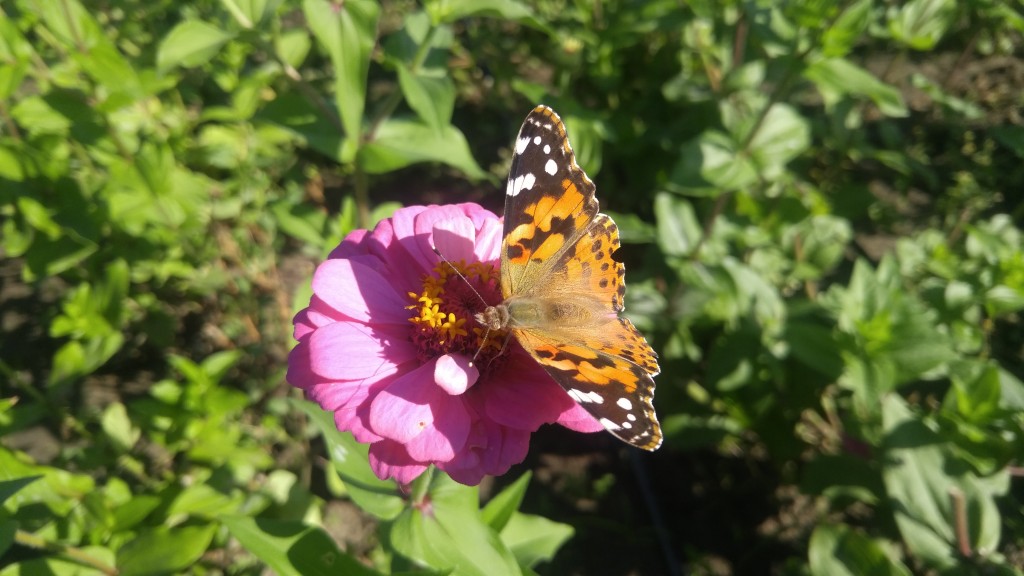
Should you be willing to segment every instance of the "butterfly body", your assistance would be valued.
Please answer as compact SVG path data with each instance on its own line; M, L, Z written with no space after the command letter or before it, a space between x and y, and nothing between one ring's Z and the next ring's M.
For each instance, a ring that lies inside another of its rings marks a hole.
M652 403L655 377L660 371L654 351L628 319L620 317L625 290L623 265L611 257L619 245L618 229L610 217L600 213L594 185L578 165L560 118L547 106L538 106L527 117L517 137L506 192L500 278L503 302L476 314L477 322L491 331L510 330L526 351L579 403L600 421L608 431L629 444L651 451L660 446L662 436Z

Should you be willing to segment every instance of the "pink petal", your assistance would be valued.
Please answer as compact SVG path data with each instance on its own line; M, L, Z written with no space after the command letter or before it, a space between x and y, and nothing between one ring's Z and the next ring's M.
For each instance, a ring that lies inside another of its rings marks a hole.
M393 371L395 367L416 359L416 347L410 342L380 329L374 328L353 322L337 322L320 328L309 336L309 359L312 372L323 379L332 380L357 380Z
M472 221L464 216L457 216L449 219L439 221L435 223L431 231L431 235L434 247L447 259L452 262L464 261L471 262L475 260L474 243L476 231Z
M396 247L404 251L404 255L411 263L411 268L417 271L431 271L438 260L433 252L429 240L430 229L422 231L418 230L418 220L421 214L433 212L439 207L416 207L421 210L402 209L398 211L392 216L393 240L388 252L392 255Z
M554 422L564 411L570 409L575 403L561 387L531 358L521 352L506 363L505 368L492 376L488 382L485 409L487 417L503 425L513 428L533 432L543 423ZM512 367L521 367L513 371Z
M298 341L302 341L303 337L312 332L316 328L309 316L309 308L305 308L296 314L293 320L293 338Z
M324 380L312 371L312 366L309 351L309 346L307 340L299 343L289 352L286 380L291 385L304 390L309 389Z
M441 396L432 403L434 418L433 424L409 441L406 446L410 456L420 461L437 462L446 462L451 460L464 448L471 426L471 419L460 397Z
M558 424L575 431L580 432L589 433L602 431L606 428L593 416L580 405L575 403L556 418Z
M366 248L363 244L370 232L362 228L353 231L328 255L328 259L348 258L357 255L362 255L367 253Z
M419 434L434 422L434 417L430 404L431 400L444 394L433 382L432 374L434 367L432 362L423 365L397 378L374 398L370 411L370 421L372 429L378 434L404 444Z
M471 486L475 486L480 484L485 474L479 466L473 466L471 467L449 469L445 467L444 471L455 481L464 485Z
M369 454L369 462L375 474L382 480L392 478L400 484L409 484L427 469L426 464L416 462L409 456L404 447L399 443L387 440L383 440L370 445Z
M501 427L499 437L493 441L493 449L484 451L480 468L488 475L496 476L504 474L515 464L522 462L528 453L530 436L530 432Z
M391 282L367 264L351 259L326 260L316 270L312 283L314 293L329 306L351 319L376 324L386 323L407 325L410 313L404 307L409 304L408 299L396 293Z
M457 224L452 224L451 221L466 220L462 211L453 206L434 206L416 216L413 223L414 235L403 240L403 244L412 256L428 264L428 269L433 267L438 260L433 251L435 240L432 236L436 226L453 226L460 229L463 225ZM463 244L459 244L457 240L452 239L455 248L462 256L454 258L444 254L449 260L457 260L461 258L469 258L473 253L473 243L476 231L469 220L466 224L470 229L468 236L458 236L465 239ZM453 230L449 234L454 237L456 233L464 233Z
M495 219L490 219L485 221L477 233L474 250L476 259L483 262L487 262L495 260L500 257L500 249L503 242L503 227L501 222Z
M479 375L479 371L473 364L469 358L461 354L447 354L438 358L435 365L434 380L441 388L451 395L459 395L463 393L471 386L477 382Z
M476 229L480 230L488 221L493 222L498 222L500 225L500 220L498 216L492 212L475 203L461 203L454 206L472 220Z
M357 406L367 402L370 396L373 396L395 379L399 368L395 367L391 370L383 371L367 379L320 382L306 389L308 399L316 402L325 410L334 411L346 406Z
M450 396L433 382L434 361L395 379L374 398L370 407L369 420L372 430L382 436L404 444L414 459L425 462L450 460L464 446L471 423L470 415L460 398Z
M381 441L384 438L369 429L367 416L368 410L368 403L363 404L349 405L338 409L335 413L335 423L338 430L351 432L356 440L361 443L369 443Z

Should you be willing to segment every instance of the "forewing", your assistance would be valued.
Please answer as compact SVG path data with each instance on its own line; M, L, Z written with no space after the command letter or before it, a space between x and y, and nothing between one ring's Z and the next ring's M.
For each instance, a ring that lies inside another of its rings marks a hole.
M567 392L570 396L601 422L608 431L625 442L640 448L653 451L662 443L662 433L653 406L654 380L657 370L653 351L632 324L626 319L615 319L602 327L606 337L599 340L581 339L573 340L563 331L552 331L537 329L518 329L513 332L523 346ZM652 361L655 371L627 359L623 347L610 345L607 341L641 342Z
M563 124L557 114L547 106L537 106L525 119L514 146L514 153L506 189L504 217L504 243L501 258L501 282L503 297L530 292L538 282L547 281L546 277L588 227L599 211L594 185L577 164Z

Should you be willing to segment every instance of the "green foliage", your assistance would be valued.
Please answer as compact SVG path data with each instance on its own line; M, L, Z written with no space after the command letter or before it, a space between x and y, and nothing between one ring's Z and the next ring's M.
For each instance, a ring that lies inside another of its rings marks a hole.
M1024 557L1019 469L1024 446L1023 362L1024 254L1019 196L1024 149L1015 66L1024 15L1014 4L955 0L819 2L536 1L204 0L188 2L12 0L0 6L0 254L0 574L321 573L663 573L672 557L693 573L765 567L784 574L1019 573ZM619 223L630 274L629 312L660 353L657 405L666 433L665 447L640 467L653 472L655 490L627 505L631 468L611 455L613 474L560 484L528 472L482 500L478 491L429 472L409 488L375 478L365 448L283 384L293 303L307 301L311 267L353 229L370 226L402 205L480 197L496 209L513 133L526 112L539 101L555 106L565 120L580 163L597 182L600 201ZM770 519L750 510L709 516L688 494L718 494L717 507L750 483L766 487ZM331 530L335 503L350 503L369 531L351 540ZM787 493L813 505L786 509ZM740 454L742 474L724 466ZM764 526L791 523L774 536Z

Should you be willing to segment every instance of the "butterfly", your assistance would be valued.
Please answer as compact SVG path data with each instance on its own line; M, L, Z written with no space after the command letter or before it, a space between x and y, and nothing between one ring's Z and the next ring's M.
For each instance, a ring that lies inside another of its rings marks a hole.
M524 121L514 145L514 153L506 189L499 283L504 301L475 315L478 322L489 330L510 330L520 344L578 404L599 420L608 431L630 445L653 451L661 445L662 435L652 402L655 384L652 378L660 372L656 353L630 321L620 316L625 292L624 265L612 258L619 245L618 228L609 216L600 213L594 184L577 164L562 121L551 108L541 105L532 110Z

